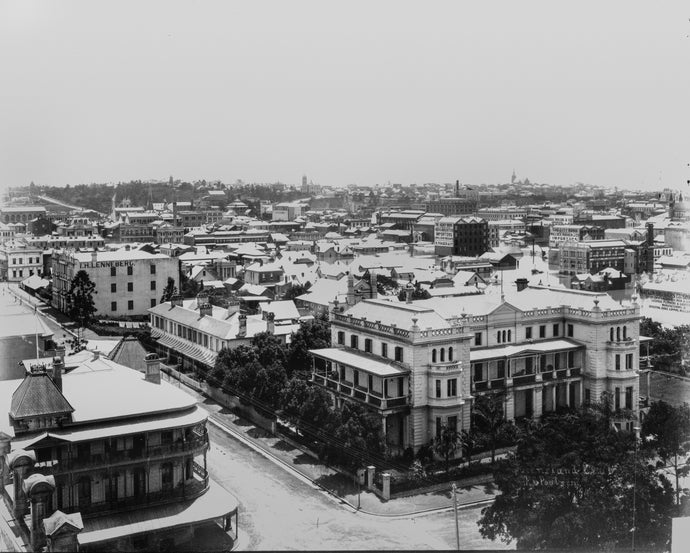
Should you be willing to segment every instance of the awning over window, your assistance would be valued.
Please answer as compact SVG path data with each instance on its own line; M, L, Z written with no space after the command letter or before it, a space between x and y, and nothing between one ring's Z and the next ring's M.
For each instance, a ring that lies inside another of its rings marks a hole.
M311 354L317 357L345 365L382 377L389 377L402 376L408 373L409 371L392 362L383 362L376 358L371 357L364 353L357 353L336 348L323 348L325 349L310 350Z
M187 357L203 363L211 367L214 367L217 356L217 352L212 352L198 345L189 342L180 338L164 333L158 329L152 329L152 336L159 344Z
M119 513L84 520L84 530L79 534L78 539L81 545L90 545L145 533L154 533L164 531L187 525L195 525L223 517L232 516L237 512L238 502L236 498L215 482L210 479L208 492L194 499L155 507L147 507L140 509L134 509Z
M583 347L583 345L572 340L564 339L557 339L517 345L509 345L483 349L473 350L469 353L471 362L481 361L513 357L526 356L532 354L536 355L577 349Z

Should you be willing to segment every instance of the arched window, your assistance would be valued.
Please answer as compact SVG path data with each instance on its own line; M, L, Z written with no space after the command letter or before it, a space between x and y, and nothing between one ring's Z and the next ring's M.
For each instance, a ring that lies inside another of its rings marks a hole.
M437 357L437 353L436 349L433 349L432 352L432 363L436 363Z
M620 341L621 337L621 334L620 327L617 327L616 330L616 341Z
M627 340L627 328L625 325L623 328L623 340Z
M441 348L440 351L440 361L443 362L445 361L445 348Z
M500 343L501 343L501 331L498 331L497 334L497 342Z
M453 348L451 347L449 347L448 352L448 360L451 361L453 360Z
M507 332L507 341L510 342L512 338L511 337L512 332L513 331L509 330Z
M504 329L502 332L502 342L505 342L506 340L506 332Z
M610 329L610 341L613 342L614 340L614 329L612 326Z

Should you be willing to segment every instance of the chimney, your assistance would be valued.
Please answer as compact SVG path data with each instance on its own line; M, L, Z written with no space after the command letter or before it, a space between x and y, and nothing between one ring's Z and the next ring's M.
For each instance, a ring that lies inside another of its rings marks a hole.
M377 275L375 271L370 271L370 278L371 296L370 294L371 299L377 299Z
M273 335L275 331L275 324L274 320L276 315L272 312L265 312L265 317L267 324L266 330L269 334Z
M93 353L92 361L94 361L98 360L100 356L100 352L98 350L94 350Z
M160 384L160 361L155 353L150 353L145 356L146 371L145 374L145 380L156 384Z
M527 278L517 278L515 282L517 286L517 291L519 292L527 288L529 282Z
M125 251L130 251L130 245L128 244L126 245L125 246Z
M62 392L62 375L64 371L64 364L63 360L59 357L54 357L52 364L52 377L53 381L58 389Z
M234 314L240 312L240 303L235 293L233 292L230 297L228 301L228 305L225 319L230 318Z
M350 273L347 277L347 294L346 301L347 305L351 306L355 304L354 280L354 276Z
M409 281L405 288L405 293L406 301L407 305L412 303L412 295L414 287L411 281Z
M455 194L456 198L458 198L460 197L459 192L460 187L459 182L459 180L456 180L455 189Z
M237 337L240 338L246 337L247 329L247 319L245 314L240 314L238 318L239 324L239 328L237 333Z
M201 293L197 295L197 304L199 311L200 317L208 316L212 316L212 306L210 302L207 294Z
M64 365L65 349L64 345L61 345L55 349L55 357L59 358L63 363Z
M183 297L180 295L176 295L171 298L171 307L178 306L182 307L183 303Z

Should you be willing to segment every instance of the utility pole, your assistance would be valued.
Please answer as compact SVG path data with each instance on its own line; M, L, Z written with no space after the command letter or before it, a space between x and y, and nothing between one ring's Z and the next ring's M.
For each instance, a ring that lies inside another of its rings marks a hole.
M636 486L637 464L638 443L640 438L640 426L635 425L633 429L635 434L634 464L633 498L632 515L632 528L631 532L632 536L632 551L635 551L635 544L636 522Z
M459 525L458 518L457 502L456 493L456 484L453 482L452 487L453 503L455 520L456 538L456 543L457 549L459 552L460 548Z

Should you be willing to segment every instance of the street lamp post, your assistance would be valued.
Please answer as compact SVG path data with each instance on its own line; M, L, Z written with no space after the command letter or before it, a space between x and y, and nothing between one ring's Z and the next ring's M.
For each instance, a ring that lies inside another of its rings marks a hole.
M459 527L458 516L457 504L456 491L456 484L453 482L452 487L453 502L455 522L456 538L456 543L457 549L459 552L460 548Z

